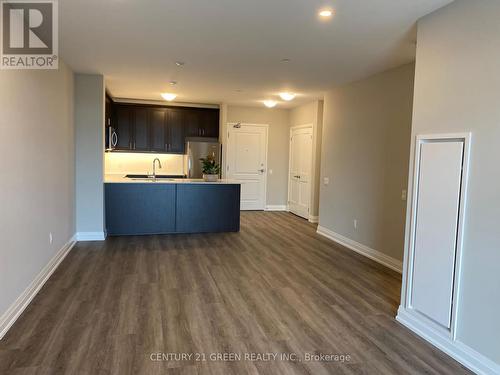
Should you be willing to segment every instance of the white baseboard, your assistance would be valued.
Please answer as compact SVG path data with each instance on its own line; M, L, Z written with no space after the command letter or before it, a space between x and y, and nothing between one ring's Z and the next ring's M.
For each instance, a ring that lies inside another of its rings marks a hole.
M266 204L265 211L287 211L287 205L267 205Z
M54 256L24 291L9 308L0 318L0 340L1 340L23 312L56 269L76 243L75 237L72 237Z
M312 223L318 223L319 221L319 216L309 216L309 220L308 221Z
M404 307L400 306L397 315L396 320L417 334L436 347L450 356L475 373L483 375L489 375L500 374L500 365L494 362L463 343L459 341L455 341L450 337L445 335L441 332L420 322L411 312L407 311Z
M106 233L104 232L77 232L75 236L76 236L76 241L104 241L106 238Z
M397 272L402 273L402 261L398 260L387 255L381 252L336 233L326 228L319 225L317 229L317 233L335 242L383 265Z

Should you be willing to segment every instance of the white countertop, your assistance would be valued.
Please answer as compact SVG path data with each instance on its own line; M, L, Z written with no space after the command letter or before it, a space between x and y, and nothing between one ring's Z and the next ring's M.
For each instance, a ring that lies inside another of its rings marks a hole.
M241 182L234 180L224 179L220 179L215 182L208 182L201 179L185 179L187 178L171 179L159 178L155 180L149 179L137 179L127 178L123 175L110 174L106 174L104 179L104 183L123 183L156 184L160 183L161 184L241 184Z

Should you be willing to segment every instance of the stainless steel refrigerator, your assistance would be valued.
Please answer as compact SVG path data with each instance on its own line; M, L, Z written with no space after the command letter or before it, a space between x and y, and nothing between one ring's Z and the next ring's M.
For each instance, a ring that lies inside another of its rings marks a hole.
M212 140L193 138L191 139L187 139L186 144L185 167L187 178L194 178L192 179L202 178L203 175L202 170L202 164L199 158L204 158L212 154L220 165L221 161L221 145L216 139Z

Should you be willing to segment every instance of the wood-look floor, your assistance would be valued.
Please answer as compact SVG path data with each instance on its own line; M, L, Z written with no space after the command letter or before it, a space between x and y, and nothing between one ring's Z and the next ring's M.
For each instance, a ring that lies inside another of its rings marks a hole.
M400 293L400 275L348 250L344 249L317 235L315 226L288 213L245 212L241 217L241 233L108 238L105 242L78 243L0 344L0 374L316 374L468 374L462 366L410 332L394 320ZM346 362L268 361L251 361L243 357L240 361L211 360L211 353L232 353L295 353L299 359L307 353L341 354L351 356ZM166 361L168 353L204 353L207 361L199 362L193 358ZM157 358L163 361L151 361L151 353L165 353Z

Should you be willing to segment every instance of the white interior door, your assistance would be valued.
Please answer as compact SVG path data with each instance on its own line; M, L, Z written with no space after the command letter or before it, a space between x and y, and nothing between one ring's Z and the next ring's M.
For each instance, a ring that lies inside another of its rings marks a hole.
M289 180L289 211L297 215L309 219L311 188L312 151L312 127L305 127L291 128L290 141Z
M228 178L241 182L241 210L264 210L266 203L267 150L268 125L256 125L240 124L236 127L235 124L228 124L227 155L226 174Z
M416 204L413 265L413 271L411 307L447 329L451 327L452 308L454 288L454 279L457 251L457 242L459 226L459 213L462 182L462 172L464 156L464 142L459 140L439 140L420 143L420 149L419 168L416 173L418 180L416 187Z

